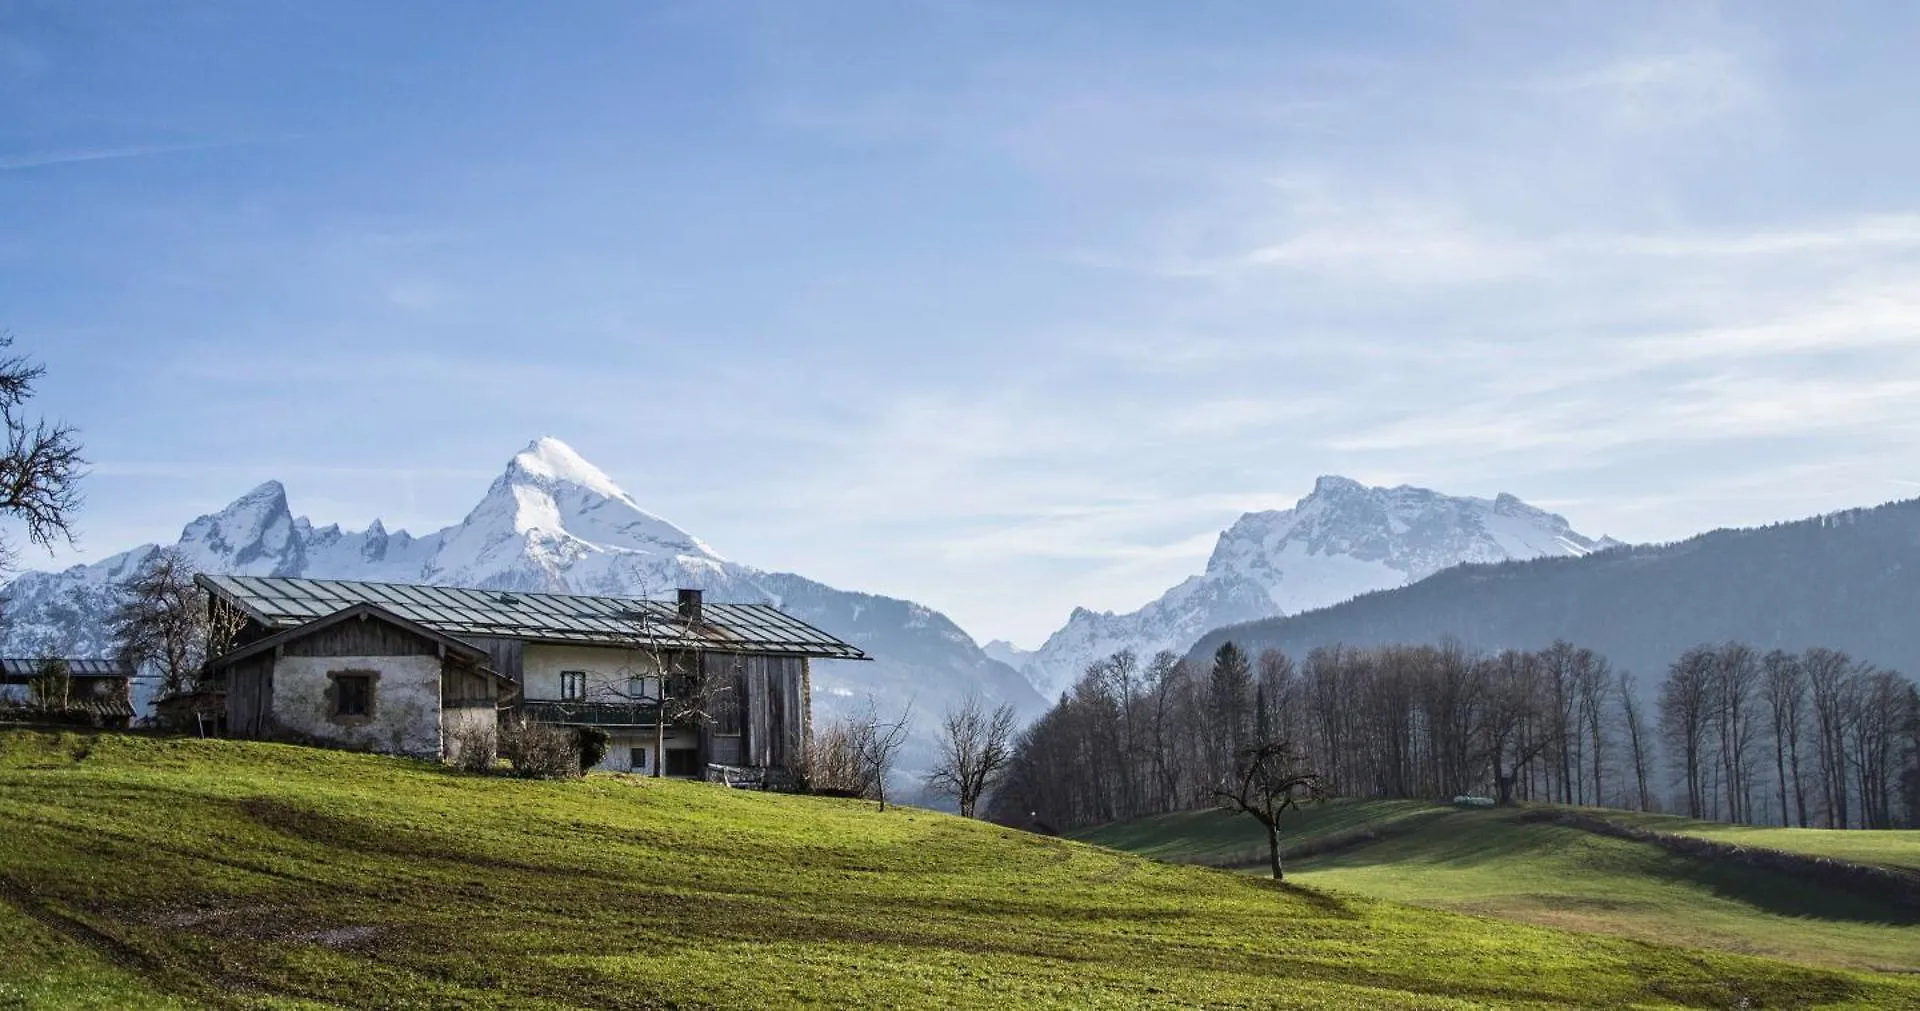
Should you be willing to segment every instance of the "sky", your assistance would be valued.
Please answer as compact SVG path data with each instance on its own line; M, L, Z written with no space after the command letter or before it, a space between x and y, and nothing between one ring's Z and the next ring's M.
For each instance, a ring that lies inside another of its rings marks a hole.
M805 3L10 2L0 5L0 328L49 370L33 406L78 427L91 463L77 545L22 562L63 567L157 540L272 477L315 522L434 529L460 520L515 451L542 434L562 438L654 510L739 562L934 605L975 635L1035 646L1077 606L1131 610L1203 566L1216 534L1245 510L1288 507L1323 473L1488 497L1506 491L1563 514L1583 533L1652 542L1920 495L1920 4L1903 3L994 3L959 0Z

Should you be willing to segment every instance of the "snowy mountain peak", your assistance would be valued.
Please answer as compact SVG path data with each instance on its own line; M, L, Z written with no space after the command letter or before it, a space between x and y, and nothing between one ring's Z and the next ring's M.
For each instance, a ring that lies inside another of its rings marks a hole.
M1220 535L1203 574L1184 581L1138 611L1122 615L1076 608L1067 623L1021 665L1038 690L1049 698L1072 683L1090 661L1127 647L1144 657L1164 648L1182 652L1207 631L1230 624L1327 607L1364 593L1405 585L1455 565L1587 553L1615 545L1581 536L1564 519L1503 492L1493 499L1455 497L1413 486L1372 487L1344 476L1319 476L1311 492L1288 509L1245 513Z
M632 498L601 470L583 458L565 442L549 435L535 440L510 460L506 478L511 479L517 474L536 484L547 485L572 485L604 497L632 503Z
M1035 715L1045 704L1013 667L995 662L943 614L913 602L842 591L789 574L770 573L722 559L700 540L640 507L605 474L559 440L542 438L515 455L461 523L416 537L374 521L361 531L314 525L290 514L286 490L277 482L262 484L223 509L187 523L177 547L196 571L671 598L676 587L702 587L714 602L775 602L792 615L863 646L877 663L820 662L811 667L818 718L824 721L874 695L885 712L913 708L924 735L910 742L903 763L932 764L931 725L941 711L973 693ZM27 572L0 590L0 646L11 656L106 656L114 651L107 618L118 601L118 590L158 549L148 545L62 572Z
M266 481L248 492L218 512L201 516L184 527L180 547L191 563L219 561L228 563L238 573L250 575L274 575L297 563L304 531L289 510L285 488L279 481Z
M681 586L705 585L716 578L723 559L703 542L666 520L644 510L608 476L558 439L547 437L536 440L512 458L483 498L459 525L446 531L424 575L430 582L523 589L556 588L594 572L600 585L648 585L656 594Z

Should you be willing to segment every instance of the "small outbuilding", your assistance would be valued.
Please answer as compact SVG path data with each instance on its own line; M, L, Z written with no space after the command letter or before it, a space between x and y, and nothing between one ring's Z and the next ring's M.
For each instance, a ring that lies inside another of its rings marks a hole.
M227 731L236 736L305 741L386 753L453 760L475 733L490 741L497 732L496 708L511 695L511 682L490 669L486 652L372 603L358 603L283 630L257 636L210 662L211 679L224 687Z
M0 709L26 719L81 723L110 728L126 728L134 714L130 687L135 671L120 660L50 657L0 659Z

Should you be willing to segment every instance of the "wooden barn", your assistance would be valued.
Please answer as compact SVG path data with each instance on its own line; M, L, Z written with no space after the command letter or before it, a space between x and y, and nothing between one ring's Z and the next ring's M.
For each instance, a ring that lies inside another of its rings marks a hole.
M452 758L460 740L496 716L605 729L613 740L602 769L699 778L720 767L791 773L802 767L811 733L810 658L869 659L857 648L764 604L705 603L699 590L681 590L676 601L351 581L201 576L212 601L214 627L239 628L232 648L209 665L226 690L229 731L237 735L301 739L396 753Z

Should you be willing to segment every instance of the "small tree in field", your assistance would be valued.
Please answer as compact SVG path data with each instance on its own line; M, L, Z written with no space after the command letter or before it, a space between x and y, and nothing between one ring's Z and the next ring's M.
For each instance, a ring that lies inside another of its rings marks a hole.
M881 811L885 810L887 779L909 732L912 706L911 702L891 721L880 714L876 702L870 697L864 712L848 720L858 779L864 784Z
M1012 760L1015 713L1010 704L1002 704L989 714L984 710L977 696L969 695L958 709L948 709L942 720L938 742L940 757L926 778L927 786L956 799L963 817L973 817L979 800L1004 774Z
M1234 756L1234 777L1228 785L1216 789L1215 796L1224 809L1252 816L1266 830L1272 875L1275 880L1284 880L1278 824L1283 814L1305 802L1319 802L1329 796L1319 773L1307 769L1303 756L1290 741L1263 741L1239 749Z

